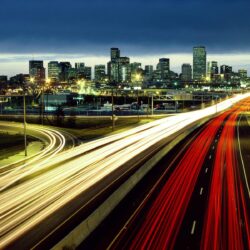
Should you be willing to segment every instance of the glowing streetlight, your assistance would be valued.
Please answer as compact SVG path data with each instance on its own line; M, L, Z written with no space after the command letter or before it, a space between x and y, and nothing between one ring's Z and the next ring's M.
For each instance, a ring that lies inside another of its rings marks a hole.
M50 84L51 83L51 79L49 78L47 78L45 82L47 83L45 84Z
M35 78L33 77L31 77L30 80L31 83L34 83L35 82Z
M137 74L136 73L135 78L137 82L141 81L141 77L142 79L141 74Z

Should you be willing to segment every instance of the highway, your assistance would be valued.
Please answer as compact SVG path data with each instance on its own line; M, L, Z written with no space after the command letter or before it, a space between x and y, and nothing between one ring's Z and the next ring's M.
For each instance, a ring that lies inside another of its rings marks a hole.
M148 192L145 197L126 221L108 246L109 249L230 249L250 249L249 192L249 163L242 158L240 138L240 117L250 106L250 99L246 99L207 123L201 131L190 139L170 164L165 166L165 171ZM244 145L244 153L250 154L248 140L248 150L246 139Z
M33 163L31 167L19 169L9 176L8 175L0 180L0 212L1 216L0 227L0 249L16 249L24 242L23 248L30 248L47 236L53 228L59 227L71 214L100 193L100 189L111 185L113 181L111 177L108 182L102 182L107 176L111 176L117 169L121 177L128 169L120 168L128 161L140 155L148 149L153 149L155 144L172 135L189 125L199 120L227 109L237 102L250 96L250 94L239 95L208 108L161 119L116 135L110 136L78 146L64 152L58 152L46 161L41 161L42 157ZM174 228L175 223L181 223L184 215L178 214L176 209L183 209L190 198L206 155L219 126L225 119L227 112L212 121L213 126L208 126L208 130L200 135L197 142L189 153L196 152L197 159L193 158L193 163L188 154L177 169L179 171L171 177L171 183L163 197L170 194L172 198L171 202L180 204L178 206L169 208L172 211L168 225L165 230L169 230L171 236L167 244L170 244L172 238L177 238ZM72 204L79 195L85 195L89 199L83 199L82 204ZM34 235L34 228L39 228L39 235ZM204 137L206 147L200 152L204 143ZM52 221L50 217L55 214L57 214ZM44 223L49 218L49 224ZM183 168L187 163L189 167ZM39 227L43 222L44 227ZM157 218L160 221L160 213ZM97 185L101 186L98 190ZM64 209L67 205L68 210Z
M23 157L23 159L15 161L9 164L0 164L0 191L9 185L10 185L18 179L29 174L34 168L34 164L37 166L44 164L48 162L55 156L59 153L66 149L74 147L77 143L77 139L65 132L47 127L36 125L27 125L27 134L37 139L43 143L43 148L41 151L29 154L27 157ZM19 123L6 122L0 121L0 130L7 132L23 133L23 124Z

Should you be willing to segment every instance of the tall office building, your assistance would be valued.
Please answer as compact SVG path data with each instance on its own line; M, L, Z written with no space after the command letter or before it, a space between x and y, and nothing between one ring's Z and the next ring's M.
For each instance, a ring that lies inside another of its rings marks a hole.
M61 62L59 63L60 67L60 81L63 82L68 82L69 78L69 69L73 68L72 67L70 62Z
M138 75L142 76L142 74L141 63L135 62L133 63L131 63L130 66L130 78L132 82L135 82L137 78Z
M184 64L183 63L182 68L181 80L187 82L191 82L192 80L192 68L191 64Z
M218 63L215 61L210 61L212 62L208 62L207 65L207 76L210 81L214 82L216 78L219 73Z
M77 62L79 63L75 63L76 75L77 79L84 79L85 77L84 73L85 67L85 63L81 62Z
M106 73L106 69L105 65L95 65L94 72L95 70L95 81L100 82L104 81L105 79Z
M142 63L135 62L130 64L130 68L131 74L135 74L138 70L140 70L142 65L140 64Z
M75 67L77 72L82 73L84 72L85 65L86 64L81 62L79 63L75 63Z
M127 57L121 57L117 59L118 67L118 82L127 82L131 81L130 70L130 59Z
M117 48L111 48L111 62L116 62L116 58L117 60L120 56L120 50Z
M145 80L146 81L151 81L153 80L153 76L154 70L153 65L146 65L145 68L144 72Z
M86 80L91 80L92 78L92 68L90 67L85 66L84 71L84 76Z
M48 63L48 77L53 81L58 81L59 79L61 70L60 65L58 61L52 61Z
M203 81L206 76L206 48L203 46L193 47L193 80L196 81Z
M159 63L157 65L158 76L159 80L163 82L169 79L170 75L170 59L166 58L161 58L160 60L159 58Z
M226 82L230 82L231 81L232 73L233 73L232 71L232 67L227 65L222 65L220 68L220 72L222 76L223 74L224 79Z
M130 59L127 57L121 57L120 54L120 50L117 48L111 48L111 60L108 64L108 72L109 80L114 83L128 82L131 80L130 73Z
M37 83L41 83L45 81L45 69L43 65L43 61L39 60L40 61L36 60L32 60L30 61L29 62L29 71L30 77L34 78L36 82Z

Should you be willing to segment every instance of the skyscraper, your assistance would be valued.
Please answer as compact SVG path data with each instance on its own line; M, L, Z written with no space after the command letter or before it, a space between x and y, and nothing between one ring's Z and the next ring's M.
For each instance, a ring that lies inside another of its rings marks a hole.
M92 78L92 68L90 67L86 67L85 65L84 72L84 76L86 80L91 80Z
M86 63L78 62L80 63L75 63L75 67L77 72L79 73L83 73L84 72L85 64Z
M68 82L69 78L69 69L72 68L71 63L69 62L61 62L59 63L60 67L60 81L63 82Z
M218 64L216 61L211 61L213 62L208 62L207 65L207 76L209 80L213 82L215 81L216 77L219 73Z
M181 80L187 82L191 82L192 80L192 68L191 64L183 64L182 67L182 71Z
M193 47L193 80L196 81L203 81L206 76L206 48L203 46Z
M227 65L223 65L220 67L220 71L221 75L225 76L224 77L224 79L226 82L230 82L231 81L232 73L232 67Z
M117 60L120 56L120 50L117 48L111 48L111 62L116 62L116 58Z
M39 60L40 61L36 60L33 60L29 61L29 71L30 77L34 78L37 83L41 83L45 81L45 69L43 65L43 61Z
M117 59L118 67L118 82L127 82L131 81L130 72L130 59L127 57L121 57Z
M75 67L76 71L77 79L84 79L85 77L84 71L85 69L85 63L81 62L77 62L79 63L75 63Z
M169 79L170 73L170 59L166 58L161 58L160 60L159 58L159 63L157 65L158 76L160 81L164 82Z
M105 65L95 65L95 81L100 82L104 81L106 74L106 69Z
M59 79L60 74L61 70L60 65L58 61L52 61L48 63L48 77L53 81L58 81Z
M111 60L108 64L108 72L109 80L114 83L127 82L131 81L130 80L130 59L127 57L121 57L120 54L120 50L117 48L111 48Z
M152 65L146 65L145 68L145 80L148 81L152 81L153 77L153 75L154 69Z

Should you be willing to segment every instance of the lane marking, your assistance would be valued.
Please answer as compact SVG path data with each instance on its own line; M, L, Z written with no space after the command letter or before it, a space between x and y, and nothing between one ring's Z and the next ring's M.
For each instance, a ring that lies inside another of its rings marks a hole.
M193 223L191 233L191 235L194 235L195 231L196 224L196 220L194 220Z
M209 172L208 171L208 168L206 168L205 173Z
M212 156L211 154L209 157L210 161L211 160Z
M200 191L200 195L204 194L203 193L203 188L201 188Z
M242 153L241 148L240 138L239 134L239 130L240 122L242 118L242 114L241 114L237 124L237 135L239 148L240 156L243 168L244 176L246 184L247 189L248 191L248 195L250 199L250 191L249 184L247 178L245 166Z

